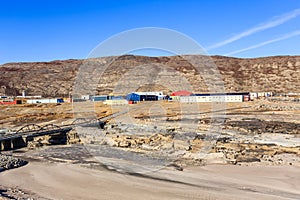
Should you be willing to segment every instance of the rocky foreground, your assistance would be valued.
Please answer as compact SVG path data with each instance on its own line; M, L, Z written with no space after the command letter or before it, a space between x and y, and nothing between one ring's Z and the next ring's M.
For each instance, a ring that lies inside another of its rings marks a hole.
M298 102L277 102L266 100L259 100L252 102L226 104L226 115L222 116L223 109L212 109L210 104L181 104L174 102L158 102L129 105L130 112L107 122L103 129L92 127L79 126L68 134L68 145L49 145L49 137L36 138L28 148L21 151L12 151L14 157L1 154L1 170L13 168L27 164L23 160L31 161L29 165L0 173L0 198L7 199L76 199L214 199L299 199L300 141L299 122L300 112ZM69 104L60 105L26 105L4 106L1 121L6 127L23 125L27 123L49 123L46 119L51 115L51 123L59 125L71 123L74 119L70 118L71 108ZM95 107L97 116L107 115L112 112L122 111L123 106L110 108L98 102ZM213 128L216 123L218 128L217 132ZM80 108L86 105L82 103L78 103ZM83 117L87 116L88 112L83 112Z

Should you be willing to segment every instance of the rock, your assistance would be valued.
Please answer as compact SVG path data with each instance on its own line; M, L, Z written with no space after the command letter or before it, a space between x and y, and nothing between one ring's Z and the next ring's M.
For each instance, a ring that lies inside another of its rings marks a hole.
M239 162L259 162L262 161L258 158L253 156L248 156L244 155L244 156L239 155L239 157L238 155L236 161Z
M127 148L131 146L131 142L130 141L122 140L124 141L120 141L118 144L118 147Z
M173 127L167 127L166 131L168 132L166 133L171 133L175 131L177 129Z
M228 162L225 159L225 157L223 153L209 153L205 155L202 159L206 161L207 164L225 164Z
M118 143L113 139L109 137L106 137L105 140L106 144L113 147L118 146Z

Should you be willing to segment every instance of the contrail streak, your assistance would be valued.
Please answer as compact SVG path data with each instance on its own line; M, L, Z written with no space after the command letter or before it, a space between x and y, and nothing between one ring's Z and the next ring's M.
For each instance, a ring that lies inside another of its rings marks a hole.
M254 49L267 45L273 43L293 37L300 35L300 30L296 30L298 31L295 31L291 33L286 34L278 38L273 39L254 45L249 47L234 51L230 52L224 55L227 56L237 54L243 52Z
M289 12L277 17L274 17L271 21L265 22L245 31L238 34L230 38L218 43L212 45L205 49L209 50L214 49L215 49L233 42L245 37L249 36L258 32L268 29L278 26L300 15L300 9L296 9L290 12Z

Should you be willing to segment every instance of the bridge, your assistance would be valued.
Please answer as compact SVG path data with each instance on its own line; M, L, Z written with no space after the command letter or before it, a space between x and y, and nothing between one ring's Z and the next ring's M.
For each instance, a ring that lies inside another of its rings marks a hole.
M26 147L29 141L33 141L34 138L39 136L50 135L55 135L60 134L66 135L66 133L73 129L71 128L73 127L60 127L56 125L52 124L48 124L43 126L40 126L36 124L29 124L22 127L18 130L14 132L0 136L0 151L15 149Z
M28 124L15 131L11 132L11 133L0 136L0 151L10 150L15 149L26 147L31 140L32 142L34 138L47 135L52 136L59 135L64 136L76 126L89 127L93 127L104 128L106 121L116 116L116 114L112 114L103 118L96 119L80 118L74 120L71 124L59 126L54 124L49 124L42 126L35 124Z
M141 105L131 109L118 112L99 118L78 118L74 120L71 124L58 126L54 124L49 124L42 126L35 124L29 124L24 126L17 130L5 135L0 135L0 151L10 150L15 149L26 147L30 141L32 141L36 137L48 135L50 136L61 135L66 136L67 132L71 131L75 126L90 127L97 127L103 129L106 122L111 119L116 118L116 117L127 113L133 110L139 109L144 105Z

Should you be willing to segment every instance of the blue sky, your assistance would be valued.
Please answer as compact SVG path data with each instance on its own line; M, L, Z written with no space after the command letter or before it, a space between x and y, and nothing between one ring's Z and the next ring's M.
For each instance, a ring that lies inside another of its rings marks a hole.
M140 0L89 1L37 0L18 0L2 0L0 6L0 22L1 26L0 37L0 63L23 61L46 61L64 59L86 58L91 50L107 38L126 30L144 27L158 27L172 29L187 35L195 40L206 49L210 55L225 55L237 57L257 57L279 55L300 55L300 0L294 0L180 0L150 0L146 1Z

